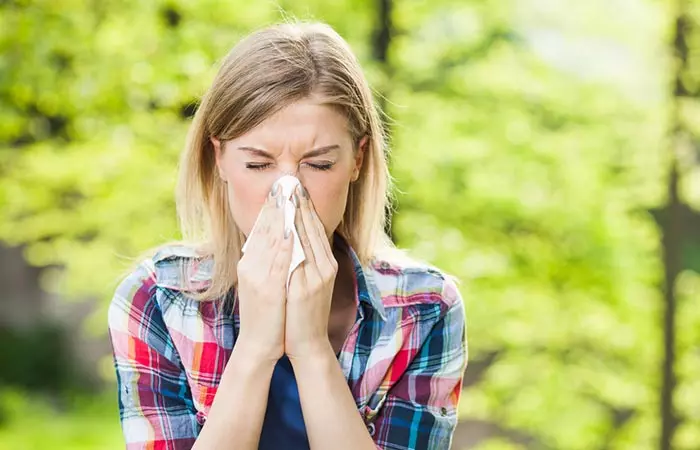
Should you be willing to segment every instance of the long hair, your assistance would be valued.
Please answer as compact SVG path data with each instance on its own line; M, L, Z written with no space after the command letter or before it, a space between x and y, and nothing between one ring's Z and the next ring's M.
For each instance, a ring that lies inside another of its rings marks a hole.
M387 165L386 135L371 90L356 57L342 37L327 24L298 22L274 25L252 33L237 44L225 58L211 86L203 97L192 122L180 163L176 202L182 234L186 241L199 243L199 253L213 259L211 284L197 297L203 300L221 298L237 283L236 270L245 237L236 225L230 213L226 185L217 175L212 137L225 141L242 135L291 103L310 97L337 110L347 118L348 126L356 151L363 136L368 136L368 143L359 177L349 188L346 210L337 231L349 242L363 264L368 264L372 257L394 247L385 232L386 211L390 201L391 183Z

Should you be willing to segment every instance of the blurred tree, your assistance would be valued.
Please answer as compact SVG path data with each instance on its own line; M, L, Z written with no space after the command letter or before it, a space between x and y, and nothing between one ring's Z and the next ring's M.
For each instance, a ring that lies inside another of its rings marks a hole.
M675 65L670 125L671 129L668 184L668 198L664 210L664 219L662 223L662 241L664 268L663 347L664 351L660 403L661 429L659 446L660 450L671 450L677 423L677 417L673 399L677 385L676 374L676 325L677 299L675 290L678 276L681 271L683 232L681 223L682 203L679 197L679 164L677 152L685 144L686 134L680 115L680 101L689 94L683 83L683 76L688 64L688 19L685 2L681 0L677 2L678 9L676 12L672 51L677 61Z
M377 0L377 23L373 39L373 55L374 59L378 64L384 76L383 82L376 93L377 97L377 104L381 112L389 144L391 141L391 124L389 118L391 113L388 106L387 98L391 95L389 91L392 74L389 58L389 51L394 32L393 19L393 0ZM392 222L395 217L395 210L390 203L385 210L388 218L385 228L386 233L395 241L392 226ZM388 164L391 165L390 159Z
M665 14L657 4L638 2L458 2L442 1L426 3L396 2L393 97L396 115L394 172L405 194L399 202L400 215L394 227L398 241L463 278L475 370L467 369L468 386L463 404L465 435L476 436L485 423L497 424L491 431L521 448L612 449L652 447L659 429L657 402L662 335L657 317L661 268L659 235L649 209L662 205L665 160L662 152L667 110L662 67L655 63L664 47ZM629 17L626 25L615 18Z
M698 295L698 264L700 233L700 218L697 185L699 165L697 114L700 95L700 76L697 49L700 13L697 2L679 0L672 3L671 51L672 55L669 138L667 196L666 203L656 217L662 228L663 255L665 268L663 313L664 347L660 403L661 427L659 449L666 450L681 448L696 448L700 440L700 410L688 400L698 393L697 370L700 366L700 335L697 330L700 319L694 302Z
M468 371L459 436L484 448L649 449L658 441L663 332L658 319L663 270L659 230L651 210L664 217L666 167L669 161L665 148L670 103L666 88L668 65L660 64L672 16L659 2L522 0L336 1L279 1L279 9L300 18L319 18L331 24L352 44L392 117L392 170L401 192L393 232L398 244L462 278L467 308L472 361ZM61 2L14 0L0 4L0 240L27 245L26 258L36 265L60 268L66 272L47 271L47 287L75 295L89 293L109 297L129 258L152 246L177 237L173 197L176 160L197 101L213 75L216 63L245 32L281 18L278 8L263 2L89 0ZM690 303L700 292L699 276L689 265L678 275L677 410L682 420L673 444L680 449L696 448L700 440L699 381L700 311ZM694 165L680 181L679 192L691 217L700 206L700 172ZM681 120L695 139L700 108L685 99L679 102ZM692 52L682 82L699 84ZM104 330L104 311L100 311L94 326Z

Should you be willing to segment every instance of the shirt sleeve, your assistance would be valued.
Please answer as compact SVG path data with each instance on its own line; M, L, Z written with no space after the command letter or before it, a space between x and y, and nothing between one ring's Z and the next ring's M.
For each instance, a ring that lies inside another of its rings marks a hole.
M191 449L200 430L186 377L176 349L166 327L161 310L156 300L156 283L153 271L145 262L122 281L116 290L108 311L109 332L117 377L120 418L127 449L170 450Z
M387 397L374 423L370 425L370 431L378 448L386 450L446 450L450 448L453 434L457 423L457 408L462 386L463 377L467 362L466 322L461 295L453 281L446 279L442 289L443 300L448 306L445 313L435 324L424 341L415 357L399 380L387 393Z

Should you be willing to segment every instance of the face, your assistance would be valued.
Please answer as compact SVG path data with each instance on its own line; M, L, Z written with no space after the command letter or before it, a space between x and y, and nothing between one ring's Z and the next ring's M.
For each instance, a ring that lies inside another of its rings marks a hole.
M275 114L247 133L233 140L223 142L213 139L219 176L227 183L229 203L234 220L241 231L248 236L275 180L287 173L296 176L307 190L329 238L341 222L345 209L350 183L358 178L367 139L363 138L358 148L354 147L347 125L347 119L330 107L305 100L294 103Z

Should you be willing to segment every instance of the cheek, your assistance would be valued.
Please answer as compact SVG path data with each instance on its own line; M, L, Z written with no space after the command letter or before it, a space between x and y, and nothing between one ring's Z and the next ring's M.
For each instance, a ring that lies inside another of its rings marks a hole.
M309 180L304 183L309 193L315 209L323 224L327 234L330 235L334 232L340 223L344 214L349 186L347 180L340 180L336 181L326 180Z
M228 190L229 204L233 218L240 231L247 236L250 232L261 209L267 197L271 183L263 176L246 170L229 174Z

